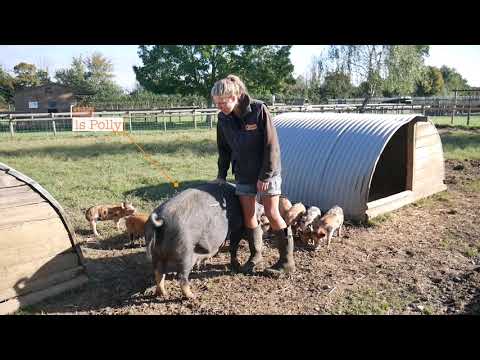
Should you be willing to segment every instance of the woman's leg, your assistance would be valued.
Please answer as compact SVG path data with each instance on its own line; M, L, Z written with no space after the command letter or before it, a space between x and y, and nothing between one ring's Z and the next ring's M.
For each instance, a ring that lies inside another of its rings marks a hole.
M267 274L275 276L278 276L284 273L286 274L295 272L295 265L293 255L293 238L291 228L287 226L284 220L279 213L279 195L266 195L262 197L266 216L268 217L275 236L277 240L280 257L276 264L273 265L272 268L266 270Z
M284 220L281 216L279 210L279 201L280 195L266 195L262 197L265 211L265 215L268 217L271 226L274 231L286 228L287 226Z
M241 270L243 272L250 273L254 271L255 267L263 262L262 252L263 244L263 232L257 221L255 210L255 206L256 200L255 196L239 195L241 205L244 216L245 232L245 238L249 243L250 256L248 260Z
M252 229L257 227L258 225L255 212L255 196L243 195L239 195L239 197L242 209L244 220L244 224L246 228L250 228Z

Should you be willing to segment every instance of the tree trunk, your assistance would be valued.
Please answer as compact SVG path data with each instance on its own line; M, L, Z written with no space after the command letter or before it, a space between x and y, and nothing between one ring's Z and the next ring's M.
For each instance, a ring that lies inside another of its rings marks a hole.
M374 96L375 90L375 85L370 84L369 86L369 90L367 93L362 105L359 110L359 113L363 113L366 111L365 109L370 99Z
M359 110L359 113L364 113L367 105L372 96L372 89L370 85L369 87L369 91L367 93Z
M359 113L364 113L365 111L366 106L371 97L370 94L367 94L360 108L359 109Z

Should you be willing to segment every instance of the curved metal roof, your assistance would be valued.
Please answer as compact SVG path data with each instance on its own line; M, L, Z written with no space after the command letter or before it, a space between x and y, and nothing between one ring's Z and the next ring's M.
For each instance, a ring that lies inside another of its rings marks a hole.
M365 214L372 176L379 158L386 144L399 128L417 118L426 119L422 114L404 114L400 115L380 114L311 113L282 113L273 119L280 141L282 161L282 190L294 203L299 201L309 206L316 205L324 211L337 204L342 207L347 217L359 218Z

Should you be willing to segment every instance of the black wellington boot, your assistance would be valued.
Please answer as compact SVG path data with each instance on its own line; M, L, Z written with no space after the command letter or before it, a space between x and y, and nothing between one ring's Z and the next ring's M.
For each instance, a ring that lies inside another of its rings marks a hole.
M276 264L275 264L270 268L265 270L266 275L277 277L283 274L290 274L295 272L295 264L293 254L294 242L292 232L290 227L273 232L275 237L277 241L280 257Z
M249 228L245 228L246 240L248 241L250 253L250 257L249 259L242 268L240 272L247 273L252 273L259 264L260 266L263 262L262 252L263 244L263 232L260 225L253 229Z

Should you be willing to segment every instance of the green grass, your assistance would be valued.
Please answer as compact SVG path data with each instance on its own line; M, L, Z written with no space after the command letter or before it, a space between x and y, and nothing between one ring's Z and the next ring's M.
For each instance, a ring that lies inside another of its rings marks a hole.
M480 132L476 131L456 130L440 134L442 141L445 159L461 160L468 159L480 159Z
M387 213L378 216L372 219L368 219L367 225L368 227L372 227L379 226L387 221L392 217L391 213Z
M345 297L338 302L331 310L331 314L346 315L381 315L400 312L406 308L408 304L414 300L413 296L399 296L390 292L380 294L371 288L364 288Z
M472 128L480 128L480 116L476 115L470 117L470 121L468 128L467 126L467 116L455 116L453 124L451 122L451 116L430 116L428 117L436 126L441 127L448 127L452 126L458 128L467 128L465 129Z
M479 254L479 250L480 251L478 247L469 247L464 250L464 255L467 257L471 258L475 257Z
M442 234L440 240L440 244L443 249L450 251L456 251L460 253L467 258L471 258L475 257L480 254L480 240L476 239L465 241L459 241L459 239L462 239L462 235L456 230L451 228L447 228Z
M141 152L125 138L111 135L46 137L24 136L4 139L0 144L0 158L2 162L25 174L39 183L59 202L66 211L74 228L88 228L83 211L90 206L105 203L117 203L125 199L130 200L143 212L149 212L163 201L176 193L170 181L175 180L181 184L178 190L215 178L217 170L217 154L215 130L192 130L188 132L174 132L147 134L132 134L133 138L159 165L153 166L145 160ZM104 228L112 228L111 223ZM100 226L98 232L103 233Z
M457 251L467 258L473 258L480 254L480 246L477 242L471 243L458 242L458 235L451 232L448 232L445 236L440 239L440 245L446 250L450 251L454 250Z
M417 207L424 208L432 207L438 204L438 202L446 203L450 203L451 201L451 195L446 191L442 191L442 192L434 194L428 197L418 200L411 204L411 206Z
M480 179L477 179L472 181L465 186L465 188L467 191L476 192L480 192Z

